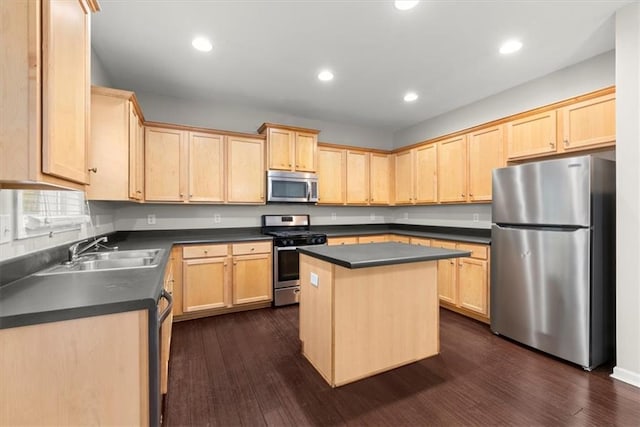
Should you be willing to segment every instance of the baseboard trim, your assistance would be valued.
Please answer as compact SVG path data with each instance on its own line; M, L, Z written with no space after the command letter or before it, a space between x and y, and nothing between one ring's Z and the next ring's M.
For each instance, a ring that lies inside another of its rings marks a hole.
M634 386L640 388L640 373L633 372L619 367L614 367L611 377L617 380L619 380Z

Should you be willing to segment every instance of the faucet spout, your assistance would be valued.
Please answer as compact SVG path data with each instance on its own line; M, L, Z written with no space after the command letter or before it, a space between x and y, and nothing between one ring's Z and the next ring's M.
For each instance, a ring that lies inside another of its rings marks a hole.
M103 242L107 242L107 236L104 236L97 239L92 240L90 243L88 239L78 242L77 242L70 246L68 250L68 262L74 262L78 257L80 255L90 249L96 247ZM81 245L88 242L84 247L80 248Z

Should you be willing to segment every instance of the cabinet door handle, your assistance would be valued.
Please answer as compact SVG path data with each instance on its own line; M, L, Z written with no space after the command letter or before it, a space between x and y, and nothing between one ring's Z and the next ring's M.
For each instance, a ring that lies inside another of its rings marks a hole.
M249 250L253 251L256 249L253 247Z
M98 171L97 167L92 167L94 168L89 168L88 171L89 172L97 173L97 169Z
M461 197L465 197L465 194L463 193L462 192Z
M296 164L295 167L298 168L299 166L300 165Z
M550 148L555 148L555 144L552 142L549 143Z
M180 198L183 198L184 196L184 194L183 193L179 193Z
M237 265L237 262L235 261L234 260L233 265Z
M570 145L568 139L564 139L564 145L567 147Z
M292 165L293 164L289 163L288 166L291 167Z

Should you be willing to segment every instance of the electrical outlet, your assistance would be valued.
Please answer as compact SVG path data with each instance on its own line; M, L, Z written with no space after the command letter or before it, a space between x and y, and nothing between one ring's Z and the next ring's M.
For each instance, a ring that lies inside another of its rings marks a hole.
M152 225L156 224L156 215L154 214L148 214L147 217L147 223L148 225Z
M335 212L333 213L331 213L331 218L332 220L336 220L337 218L337 216Z
M221 215L219 214L214 214L214 223L220 223L221 221Z
M375 213L371 213L370 215L370 219L371 221L375 221L376 217Z
M473 216L473 222L479 222L479 215L478 213L474 213Z

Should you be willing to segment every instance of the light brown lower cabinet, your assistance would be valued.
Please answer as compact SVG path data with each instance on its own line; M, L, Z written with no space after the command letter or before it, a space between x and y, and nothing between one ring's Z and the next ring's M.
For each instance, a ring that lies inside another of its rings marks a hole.
M0 373L0 426L28 425L149 425L149 371L148 310L139 310L5 329L0 330Z
M256 244L252 243L232 244L233 263L232 286L232 301L233 305L245 304L258 302L271 301L273 292L272 279L272 265L271 242L263 242Z
M359 244L374 243L387 242L410 243L410 237L401 235L391 234L380 234L376 235L351 236L339 237L332 237L328 238L327 245L337 245L354 244L361 243Z
M175 260L174 265L180 265L180 278L174 282L174 315L176 320L206 316L262 307L269 305L273 297L272 280L272 241L257 241L253 242L226 244L186 245L174 247Z
M160 385L161 394L164 395L168 393L168 372L173 315L171 310L168 315L162 323L160 331L160 366L161 370ZM170 260L166 268L164 278L164 290L171 295L173 295L174 274L173 269L173 264ZM158 308L158 316L167 309L168 303L166 299L162 298L160 301Z
M449 241L433 240L432 246L437 247L470 251L472 256L448 260L439 260L438 265L438 288L440 301L442 306L489 324L489 253L488 246L479 244L459 243Z

